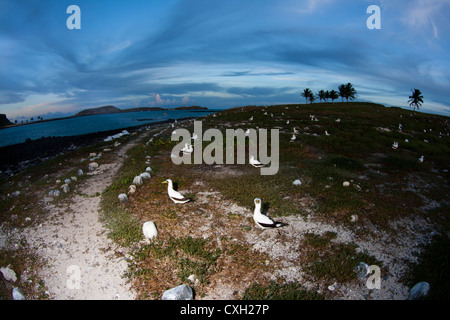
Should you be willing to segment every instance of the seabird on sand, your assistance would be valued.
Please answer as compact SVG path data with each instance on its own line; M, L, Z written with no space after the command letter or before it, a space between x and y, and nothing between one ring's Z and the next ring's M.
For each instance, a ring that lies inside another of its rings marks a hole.
M270 228L276 228L287 225L287 224L279 222L276 222L272 219L265 215L261 213L261 199L257 198L254 199L255 207L253 217L253 218L255 222L259 227L263 229Z
M250 155L250 164L253 166L258 168L265 167L266 165L261 163L261 162L254 158L253 154L251 157Z
M179 192L174 190L173 187L173 183L171 179L168 179L161 183L168 183L168 194L171 200L175 203L186 203L190 201L191 200L185 197L180 193Z

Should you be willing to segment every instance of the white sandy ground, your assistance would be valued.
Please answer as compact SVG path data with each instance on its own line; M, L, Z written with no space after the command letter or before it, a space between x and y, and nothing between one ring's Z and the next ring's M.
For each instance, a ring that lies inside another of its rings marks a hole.
M126 299L134 299L135 296L123 277L127 267L125 259L126 253L111 240L107 236L107 230L99 221L100 198L96 193L101 194L106 187L110 185L114 177L121 165L125 154L132 144L128 144L120 149L114 162L109 164L103 164L95 171L93 176L76 186L76 190L70 191L73 195L69 205L46 204L49 211L47 220L43 223L30 229L25 232L27 241L47 263L39 277L44 279L50 298L60 300L74 299L79 300L93 299L97 300ZM79 196L83 194L89 196Z

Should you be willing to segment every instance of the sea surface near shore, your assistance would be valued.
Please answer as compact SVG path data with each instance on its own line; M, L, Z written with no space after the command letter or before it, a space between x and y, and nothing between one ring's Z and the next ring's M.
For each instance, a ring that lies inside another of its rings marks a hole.
M0 130L0 147L23 143L28 139L33 140L39 139L45 137L61 137L74 136L138 126L145 124L191 117L200 117L219 111L217 110L200 110L196 111L184 110L163 110L159 111L149 111L96 115L67 118L29 124L6 128Z

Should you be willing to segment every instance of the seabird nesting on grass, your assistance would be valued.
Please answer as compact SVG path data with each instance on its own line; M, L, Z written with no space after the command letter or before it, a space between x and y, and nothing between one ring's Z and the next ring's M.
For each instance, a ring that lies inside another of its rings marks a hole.
M191 154L193 152L193 148L191 144L186 143L184 147L182 148L180 152L184 154Z
M296 136L297 135L293 134L290 140L292 142L296 140Z
M424 159L424 158L423 154L419 159L418 161L421 163L423 163Z
M394 141L393 145L392 143L392 148L395 149L399 148L398 147L398 142L396 141Z
M173 183L171 179L168 179L161 183L168 183L168 194L171 200L175 203L179 203L183 204L189 202L190 200L177 191L176 192L173 188Z
M270 228L276 228L281 227L287 225L287 224L279 222L276 222L272 219L265 215L261 213L261 199L257 198L254 199L255 207L253 217L253 218L255 222L259 227L263 229Z
M254 158L253 154L251 157L250 155L250 164L255 167L258 168L265 167L266 165L261 163L261 162Z

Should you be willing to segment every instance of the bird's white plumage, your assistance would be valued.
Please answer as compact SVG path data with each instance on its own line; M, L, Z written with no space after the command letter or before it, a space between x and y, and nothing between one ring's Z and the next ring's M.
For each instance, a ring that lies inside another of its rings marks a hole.
M261 162L254 158L253 154L251 157L250 155L250 164L255 167L264 167L265 165L261 163Z
M255 222L259 227L263 229L270 228L276 228L284 225L285 224L276 222L272 219L265 215L261 213L261 199L257 198L254 199L255 207L253 217L253 218Z
M173 189L173 183L171 179L168 179L162 183L168 183L168 194L171 200L175 203L185 203L191 200L187 198L179 192Z
M181 152L185 154L189 154L193 152L193 146L191 144L185 143L185 145L182 149Z

